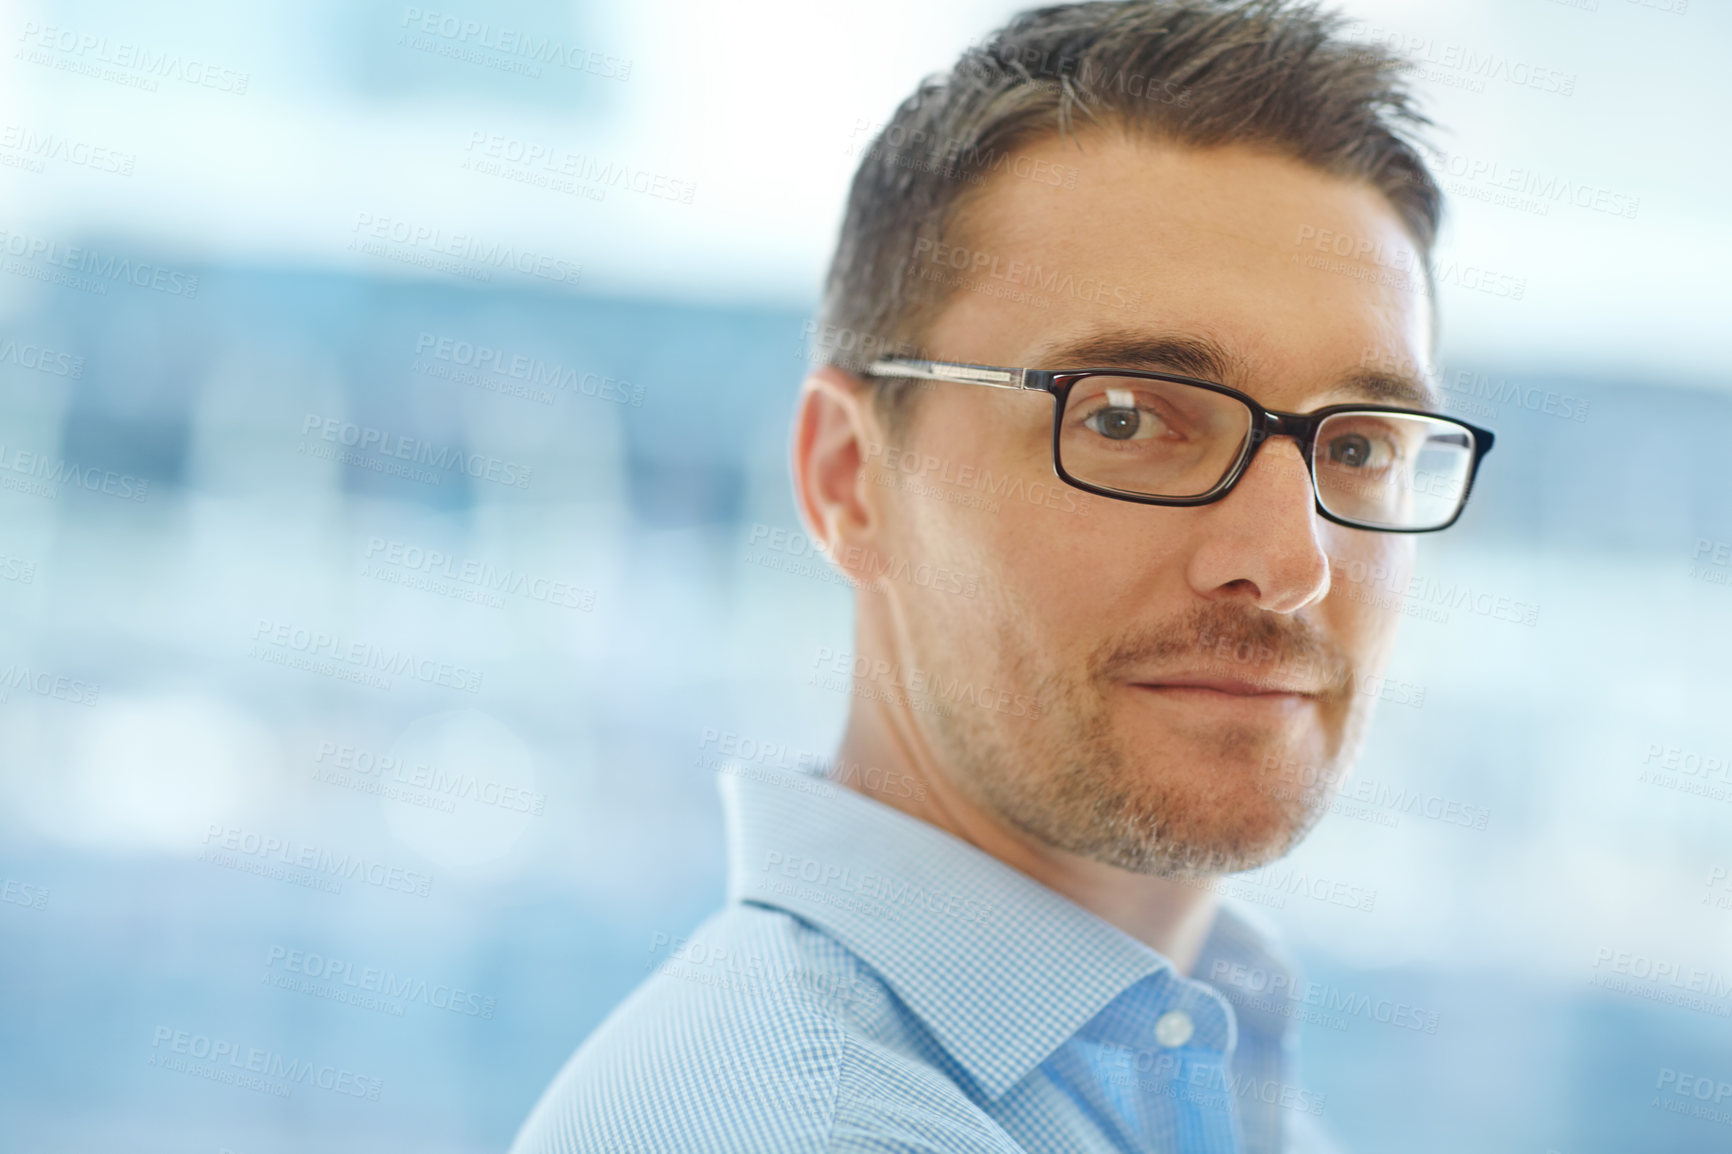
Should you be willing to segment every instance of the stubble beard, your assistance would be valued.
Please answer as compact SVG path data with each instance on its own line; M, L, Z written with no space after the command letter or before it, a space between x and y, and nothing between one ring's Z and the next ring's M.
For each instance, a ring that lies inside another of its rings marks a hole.
M1287 854L1319 821L1357 748L1366 718L1362 700L1351 693L1350 667L1338 649L1310 627L1239 609L1206 607L1156 634L1142 633L1114 639L1095 652L1082 675L1043 670L1029 641L1001 629L998 645L1000 668L1040 704L1038 718L1028 719L963 708L923 716L935 747L954 772L956 786L1008 824L1051 847L1140 874L1185 878L1240 872L1260 866ZM1250 724L1202 723L1173 727L1174 750L1131 750L1116 728L1108 691L1121 684L1114 674L1140 661L1197 653L1201 640L1273 651L1278 659L1320 662L1335 671L1316 708L1324 723L1322 764L1299 764L1285 732Z

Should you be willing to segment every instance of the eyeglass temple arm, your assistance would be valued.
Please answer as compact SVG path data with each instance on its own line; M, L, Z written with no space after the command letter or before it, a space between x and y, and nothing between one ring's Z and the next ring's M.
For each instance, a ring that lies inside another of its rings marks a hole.
M1025 369L1010 369L992 366L905 359L882 359L872 363L867 370L867 376L890 377L902 377L1016 389L1042 388L1044 385L1029 380L1030 372Z

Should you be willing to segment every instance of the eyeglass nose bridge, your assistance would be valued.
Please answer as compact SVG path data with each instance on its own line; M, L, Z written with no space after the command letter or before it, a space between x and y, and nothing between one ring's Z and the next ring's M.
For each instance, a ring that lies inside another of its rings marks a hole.
M1223 488L1230 490L1236 487L1249 469L1264 443L1272 438L1285 436L1294 439L1311 485L1314 499L1322 509L1322 499L1318 489L1313 455L1315 434L1320 422L1317 416L1260 409L1255 411L1245 447Z
M1248 442L1242 466L1248 468L1251 460L1264 442L1272 438L1285 436L1295 440L1309 471L1311 467L1313 445L1318 422L1316 416L1267 410L1263 410L1254 418L1248 437Z

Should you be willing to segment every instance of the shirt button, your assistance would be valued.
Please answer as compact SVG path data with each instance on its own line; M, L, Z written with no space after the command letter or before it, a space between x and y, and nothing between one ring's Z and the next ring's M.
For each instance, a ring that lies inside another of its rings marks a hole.
M1180 1047L1194 1035L1194 1025L1190 1016L1182 1010L1172 1010L1162 1015L1156 1022L1154 1031L1157 1042L1164 1047Z

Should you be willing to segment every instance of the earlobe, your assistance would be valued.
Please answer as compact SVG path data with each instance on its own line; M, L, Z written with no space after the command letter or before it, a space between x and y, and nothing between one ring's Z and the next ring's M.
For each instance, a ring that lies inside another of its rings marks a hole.
M806 378L795 414L791 460L795 499L802 519L812 539L831 553L840 543L857 541L874 527L876 516L866 472L867 446L877 425L869 391L853 378L833 366L823 366Z

